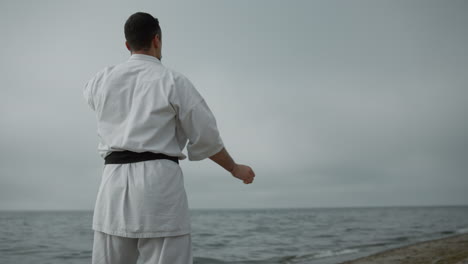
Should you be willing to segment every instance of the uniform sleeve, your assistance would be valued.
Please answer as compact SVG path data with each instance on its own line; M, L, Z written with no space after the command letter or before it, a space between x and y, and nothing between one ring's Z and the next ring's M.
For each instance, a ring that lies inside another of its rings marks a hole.
M93 111L95 110L95 106L92 97L92 92L91 94L92 89L91 88L92 80L91 80L86 83L84 88L82 94L85 100L85 101L88 105Z
M172 103L177 113L177 121L179 125L188 139L187 150L189 160L194 161L202 160L211 156L219 152L224 146L222 139L218 130L216 120L211 110L204 99L187 78L181 76L175 79L175 90L172 97Z
M99 93L97 92L100 86L102 85L103 77L106 71L108 71L113 68L111 67L107 67L102 70L98 72L86 83L82 92L82 94L86 102L93 111L95 111L98 106L98 99Z
M188 111L186 115L181 117L180 123L189 140L187 147L188 156L189 160L194 161L202 160L211 156L219 152L224 146L224 144L219 133L214 115L209 108L205 100L202 100Z

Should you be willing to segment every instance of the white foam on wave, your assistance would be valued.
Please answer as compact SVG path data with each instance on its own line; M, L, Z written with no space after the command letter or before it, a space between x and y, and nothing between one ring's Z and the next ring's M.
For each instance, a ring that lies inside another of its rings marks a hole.
M466 228L462 228L455 231L455 232L459 234L468 233L468 227L464 227Z
M335 250L337 251L331 250L326 250L319 252L313 256L316 258L320 258L331 257L341 255L350 254L359 252L359 250L357 249L344 249L340 250Z

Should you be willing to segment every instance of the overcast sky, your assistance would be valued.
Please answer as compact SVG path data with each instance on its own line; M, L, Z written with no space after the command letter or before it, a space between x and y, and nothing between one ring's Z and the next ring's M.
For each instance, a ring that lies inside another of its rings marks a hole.
M1 93L0 209L93 209L104 164L97 151L96 118L81 96L84 85L100 68L127 60L130 55L124 44L123 26L128 16L137 11L148 12L159 19L163 33L163 64L185 74L193 82L215 114L224 143L236 162L250 165L258 175L252 185L244 185L209 159L197 162L181 161L190 208L324 207L468 204L468 15L468 1L265 1L124 1L118 2L46 1L0 1L0 27L2 34L0 72L2 84Z

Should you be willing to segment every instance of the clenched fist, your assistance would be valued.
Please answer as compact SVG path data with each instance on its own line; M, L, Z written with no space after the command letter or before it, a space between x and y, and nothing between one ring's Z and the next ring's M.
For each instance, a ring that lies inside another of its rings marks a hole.
M255 174L252 169L252 168L246 165L238 164L236 164L231 172L232 176L233 176L241 180L246 184L248 184L252 183L255 176Z

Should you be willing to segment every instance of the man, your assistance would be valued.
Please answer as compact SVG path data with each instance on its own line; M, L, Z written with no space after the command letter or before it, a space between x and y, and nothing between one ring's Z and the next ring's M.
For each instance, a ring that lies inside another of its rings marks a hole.
M185 76L162 65L161 60L162 37L158 20L147 13L138 12L129 17L124 26L127 49L132 53L128 61L104 68L88 81L83 92L86 101L91 109L95 111L97 119L97 133L99 137L98 151L105 160L105 164L94 210L93 223L94 237L92 263L132 264L140 257L143 263L176 264L192 263L191 227L186 194L183 183L183 174L178 162L186 158L182 152L188 141L187 150L189 160L196 161L209 158L231 173L236 178L242 180L244 184L251 184L255 175L249 166L235 163L225 148L217 128L216 121L205 100Z

